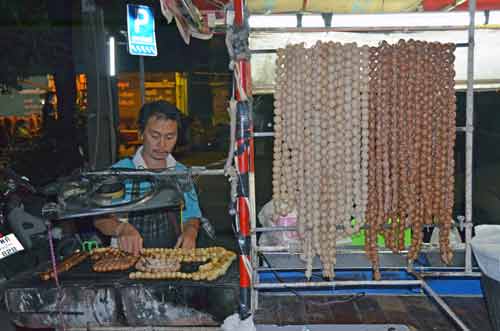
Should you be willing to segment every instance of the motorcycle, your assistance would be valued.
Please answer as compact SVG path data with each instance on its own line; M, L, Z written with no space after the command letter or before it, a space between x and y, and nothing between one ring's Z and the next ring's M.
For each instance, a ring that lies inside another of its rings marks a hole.
M47 190L37 190L31 183L28 178L20 176L10 169L6 168L0 171L0 281L10 279L20 272L27 270L31 270L41 264L49 261L50 255L48 236L48 227L46 222L41 216L41 211L44 204L52 198L47 194ZM64 235L61 226L56 226L50 231L54 240L55 254L57 259L62 258L70 254L80 247L80 239L73 233L69 235Z

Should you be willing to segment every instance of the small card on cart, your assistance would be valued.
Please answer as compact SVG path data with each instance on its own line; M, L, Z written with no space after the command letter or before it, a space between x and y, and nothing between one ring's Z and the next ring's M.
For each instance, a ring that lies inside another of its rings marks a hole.
M15 235L15 234L12 233L0 238L0 259L2 259L18 252L24 250L24 248Z

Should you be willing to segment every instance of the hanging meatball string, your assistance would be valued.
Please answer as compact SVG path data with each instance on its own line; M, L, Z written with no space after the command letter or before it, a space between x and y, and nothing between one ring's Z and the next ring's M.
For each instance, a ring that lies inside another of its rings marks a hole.
M296 211L298 234L303 247L301 256L306 262L306 277L311 278L313 257L318 256L323 266L323 277L333 278L336 261L336 240L365 229L365 251L373 267L375 280L381 278L377 250L377 236L383 234L386 246L396 252L404 250L405 228L412 229L411 246L408 253L409 263L417 259L423 240L423 226L438 223L440 230L441 259L448 264L452 257L449 240L452 219L454 167L453 151L455 140L454 45L402 40L393 45L383 42L377 47L359 46L353 43L347 44L317 42L313 47L307 48L302 44L288 46L277 51L277 61L274 123L273 192L275 219Z

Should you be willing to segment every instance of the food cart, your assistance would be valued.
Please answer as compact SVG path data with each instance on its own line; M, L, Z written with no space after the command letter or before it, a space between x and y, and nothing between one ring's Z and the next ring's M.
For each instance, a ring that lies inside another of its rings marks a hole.
M455 259L448 265L440 264L436 246L424 245L423 252L429 263L407 264L405 256L393 256L389 250L380 249L382 280L373 280L368 261L364 256L364 247L342 247L337 249L337 276L333 280L305 277L304 264L298 258L300 251L290 245L266 247L259 244L257 234L268 232L296 230L289 227L266 228L257 225L254 152L254 139L273 137L272 133L254 132L251 119L251 95L261 87L263 91L272 91L272 84L251 86L264 73L272 72L266 64L255 69L250 66L250 53L258 64L258 54L274 54L276 50L268 46L276 41L270 35L284 32L299 33L293 41L300 42L304 32L324 34L322 38L333 38L328 33L336 30L330 27L310 30L299 28L250 32L247 23L247 8L242 0L235 0L231 12L230 34L234 39L228 41L232 55L235 86L235 101L232 105L233 124L234 172L228 167L216 175L226 173L231 180L237 220L239 255L237 265L232 265L224 276L214 282L137 280L129 278L127 272L119 272L100 277L90 272L90 264L84 264L60 276L61 283L43 283L30 271L8 286L6 297L9 311L15 315L18 323L24 326L37 326L58 325L57 320L70 324L67 329L82 330L131 330L146 326L154 326L154 330L176 330L191 328L215 328L238 306L239 318L244 320L252 317L260 330L272 330L287 324L282 330L315 329L341 330L363 326L365 330L408 330L408 324L418 329L434 328L448 330L455 326L462 330L489 328L479 282L480 274L474 264L470 243L472 235L472 174L475 13L476 1L469 1L469 17L468 40L455 45L467 48L467 118L465 126L457 128L457 134L465 136L466 145L465 202L465 216L456 223L465 232L465 242L454 247ZM307 10L308 1L288 5L284 0L279 10L296 13ZM267 2L248 1L249 13L269 10ZM221 298L222 306L207 304L215 298ZM321 266L317 260L313 262L313 270L320 270ZM234 43L237 38L241 48L235 51ZM267 41L259 48L258 39ZM340 9L327 7L329 13ZM274 63L265 59L261 63ZM312 35L313 39L318 40L318 35ZM442 295L452 296L445 300Z

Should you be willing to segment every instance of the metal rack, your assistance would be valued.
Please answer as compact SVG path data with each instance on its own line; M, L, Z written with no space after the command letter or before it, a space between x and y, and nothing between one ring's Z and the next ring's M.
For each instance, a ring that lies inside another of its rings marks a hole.
M249 147L249 160L244 164L238 164L240 173L248 173L250 210L243 205L239 205L240 224L242 233L241 240L242 247L248 247L249 241L252 249L242 252L251 258L252 263L251 310L253 313L258 307L258 290L281 288L312 288L320 286L418 286L436 302L462 330L468 330L467 326L459 319L447 305L430 287L423 278L428 276L447 277L459 276L464 277L478 277L481 273L473 272L472 263L471 241L473 224L472 219L472 174L473 142L473 117L474 67L475 23L476 1L470 0L469 7L468 43L459 43L456 47L468 47L467 62L466 123L465 127L457 127L457 133L465 133L466 145L465 217L462 221L462 227L465 231L465 242L459 249L465 252L465 265L456 270L445 268L436 272L428 271L423 268L414 268L410 265L398 267L408 271L416 280L348 281L337 281L278 283L259 283L259 271L270 269L260 268L256 252L264 252L268 253L288 251L287 247L267 247L259 246L257 242L257 233L271 231L289 231L294 229L287 227L265 228L257 228L255 213L255 190L253 176L254 172L253 163L253 138L273 137L272 133L261 132L252 134L247 140ZM240 61L239 65L243 67L244 77L236 77L247 92L251 91L250 76L248 75L249 61ZM248 288L248 275L244 275L247 271L240 259L240 268L244 278L239 283L244 285L241 290L245 292ZM243 0L234 0L236 17L243 15ZM362 253L363 249L350 248L345 250L348 254L355 253ZM276 50L258 50L254 53L272 52ZM246 305L248 302L248 294L242 294ZM240 315L245 316L240 305ZM437 250L433 247L425 247L430 250ZM250 216L250 224L246 222ZM253 132L253 127L248 129ZM244 228L250 225L250 229Z

